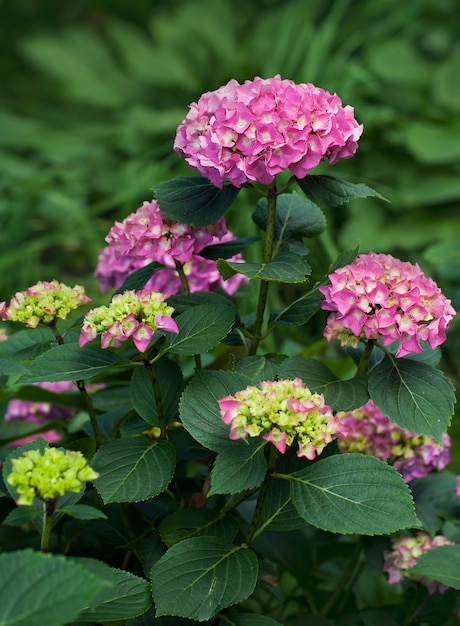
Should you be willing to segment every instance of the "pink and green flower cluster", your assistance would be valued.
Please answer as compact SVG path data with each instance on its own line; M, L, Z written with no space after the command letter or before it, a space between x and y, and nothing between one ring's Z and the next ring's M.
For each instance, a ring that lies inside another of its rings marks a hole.
M321 453L327 444L344 432L339 421L334 418L331 408L325 404L323 395L311 392L299 377L293 380L264 381L260 383L260 387L250 386L243 390L219 400L219 407L223 422L230 425L230 438L234 440L262 435L265 440L271 442L281 453L285 453L287 447L297 441L298 447L297 456L307 458L311 460Z
M355 121L353 107L343 106L339 97L309 83L296 84L291 80L284 80L279 75L268 79L257 77L240 84L234 79L215 91L204 93L197 102L190 105L190 111L177 130L174 148L179 155L184 158L190 167L197 170L217 187L222 187L225 178L237 187L257 181L263 184L270 184L277 174L288 169L298 178L303 178L326 157L332 165L342 158L350 158L356 151L363 127Z
M57 318L65 319L71 311L91 301L86 295L83 287L77 285L72 288L55 280L50 282L40 281L35 285L30 287L25 291L17 292L11 299L8 307L5 302L0 303L0 317L5 321L21 322L32 328L36 327L40 324L53 324Z
M414 574L409 571L415 564L422 554L437 547L447 545L453 545L453 542L441 535L432 537L424 531L420 531L414 536L397 537L391 540L391 550L384 552L384 570L388 575L389 584L395 584L401 582L405 577L419 582L427 587L429 592L433 594L436 590L445 591L447 587L435 581L430 582L424 577Z
M441 470L450 463L450 436L444 432L441 445L434 439L425 435L411 433L395 424L379 410L371 399L364 406L349 412L339 412L336 417L340 420L347 432L346 436L340 437L338 441L340 449L344 452L357 452L374 456L391 464L400 472L404 479L408 482L415 478L421 478L434 470Z
M137 349L141 352L145 352L155 331L162 330L175 333L179 332L176 322L171 317L175 310L165 302L166 298L165 294L144 290L138 291L128 290L121 294L115 294L108 306L103 306L90 310L85 316L79 340L79 345L83 346L101 334L101 348L119 347L122 342L132 338Z
M445 342L447 329L455 313L450 301L441 292L434 280L425 276L419 266L398 260L390 255L370 252L359 256L354 262L336 270L329 277L331 283L318 289L325 297L321 307L330 312L324 334L329 341L337 337L343 345L351 344L356 346L359 340L378 340L385 346L397 341L399 344L396 356L401 357L413 353L421 353L423 349L420 342L425 342L433 349Z
M79 492L87 481L95 480L99 475L88 464L81 452L56 448L45 448L43 453L39 450L28 450L18 457L12 459L12 470L6 478L8 484L14 487L19 495L17 505L32 505L35 497L44 500L55 500L68 492Z
M158 203L154 200L145 203L121 222L116 222L106 237L108 245L100 251L96 274L103 292L112 287L119 288L130 274L153 261L166 266L155 273L145 286L148 290L161 292L170 295L179 293L183 288L175 265L178 261L183 267L191 291L216 291L219 287L231 295L237 290L241 283L247 280L241 275L236 275L224 282L217 269L215 262L200 256L200 252L207 246L234 240L234 235L227 229L224 217L208 227L196 228L175 222L163 214ZM241 261L243 257L239 254L232 257L230 261Z

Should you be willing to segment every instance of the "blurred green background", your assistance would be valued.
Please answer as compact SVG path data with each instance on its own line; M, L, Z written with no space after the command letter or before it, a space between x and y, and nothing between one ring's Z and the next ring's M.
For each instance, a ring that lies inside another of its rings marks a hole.
M359 246L362 251L383 251L422 264L460 311L460 7L458 0L219 0L89 0L60 1L0 0L0 25L2 85L0 104L0 300L6 299L40 279L83 283L93 298L99 292L93 274L103 240L115 219L121 220L152 195L150 187L174 175L190 173L172 149L176 127L187 114L187 104L235 77L240 82L257 75L268 77L278 73L297 82L311 82L339 95L345 104L351 104L365 128L356 157L335 166L331 173L355 182L365 182L391 200L389 204L376 200L357 200L327 213L332 238L321 243L328 253ZM454 322L445 354L447 372L458 381L460 323ZM249 211L230 216L230 228L243 237L252 228Z

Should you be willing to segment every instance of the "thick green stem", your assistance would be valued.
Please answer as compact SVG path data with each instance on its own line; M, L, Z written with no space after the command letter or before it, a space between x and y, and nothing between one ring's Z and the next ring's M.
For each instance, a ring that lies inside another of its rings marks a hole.
M43 503L43 525L42 529L40 550L43 552L47 552L52 528L52 520L54 512L55 506L55 500L45 500Z
M267 199L267 218L263 257L263 263L268 264L272 259L273 250L275 238L276 210L277 196L276 179L269 185ZM262 335L262 328L267 300L268 295L269 281L262 280L260 284L259 296L255 323L253 331L253 337L248 350L248 355L255 355L257 351Z
M267 471L263 482L260 488L256 504L251 522L246 536L244 542L247 546L251 543L259 533L258 531L263 507L267 492L272 480L272 475L278 455L276 447L271 444L267 466Z
M161 390L159 381L157 373L154 365L149 361L147 356L145 356L144 364L149 374L152 384L154 392L155 399L158 418L161 435L162 439L167 439L166 420L165 421L164 407L163 403Z
M357 369L356 376L363 374L366 370L371 354L375 344L375 340L370 339L367 343L362 357Z
M93 430L97 449L102 445L102 438L97 420L96 412L91 398L86 388L84 380L78 380L73 382L77 387L79 391L89 415ZM49 324L59 346L65 343L63 338L58 329L55 320Z

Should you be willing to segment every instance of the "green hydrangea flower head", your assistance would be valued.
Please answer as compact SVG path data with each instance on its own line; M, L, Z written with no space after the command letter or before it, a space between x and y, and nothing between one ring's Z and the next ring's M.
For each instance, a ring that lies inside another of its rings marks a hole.
M65 450L58 448L46 448L42 451L35 449L26 451L20 456L11 460L13 471L9 473L6 479L9 485L15 487L19 495L17 505L32 505L35 497L44 500L55 500L69 492L78 493L87 481L94 480L100 475L92 469L79 451Z
M9 306L4 302L0 302L0 317L6 321L21 322L32 328L37 327L39 323L52 324L57 318L65 319L69 312L91 301L86 295L83 287L78 285L71 287L54 280L50 282L41 281L22 292L18 292L12 297Z

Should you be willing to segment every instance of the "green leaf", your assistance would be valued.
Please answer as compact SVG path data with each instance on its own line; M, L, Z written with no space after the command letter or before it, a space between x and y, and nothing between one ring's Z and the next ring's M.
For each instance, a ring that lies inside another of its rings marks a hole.
M451 545L439 546L421 555L417 560L414 566L410 569L410 573L420 575L439 582L455 589L460 590L460 545Z
M168 304L174 307L176 314L179 314L189 309L199 305L208 304L212 304L220 307L227 306L233 310L235 317L237 316L237 310L233 302L226 297L214 292L200 291L185 294L184 293L171 296L168 299Z
M234 614L227 614L224 618L220 620L218 626L283 626L281 623L271 618L253 613L236 613Z
M98 560L86 558L79 558L75 560L98 577L111 583L110 588L99 593L93 600L90 607L83 611L78 617L79 622L108 622L128 619L143 614L149 607L152 601L148 581L123 570L113 568Z
M176 416L178 410L179 400L184 387L182 373L178 365L166 358L163 358L152 365L158 379L161 396L164 418L168 422ZM131 394L132 404L135 410L146 422L152 426L159 426L158 412L156 399L153 387L152 379L146 367L139 367L134 369L131 380L130 390Z
M250 263L230 262L220 259L217 262L217 267L223 278L225 280L236 274L242 274L248 278L283 283L300 283L305 282L307 276L311 273L311 269L306 260L300 255L289 249L282 248L276 255L273 260L268 263Z
M324 296L316 289L302 296L283 309L279 309L270 313L270 324L293 325L301 325L306 323L314 315L320 310L322 301L324 300Z
M22 526L31 522L36 516L40 514L39 511L30 506L19 506L12 510L5 518L2 523L2 525L7 526Z
M206 448L217 451L223 449L228 445L229 437L229 426L222 421L219 409L218 400L245 388L252 383L251 379L243 375L229 371L222 371L198 370L184 392L180 404L180 412L181 420L186 430L191 434L193 438Z
M23 375L28 373L28 368L20 362L11 360L10 359L0 358L0 374L9 376L12 375Z
M258 530L259 533L263 530L278 531L286 531L298 529L305 526L305 522L298 514L292 502L291 495L291 490L289 481L281 480L273 478L267 491L263 504Z
M212 260L216 260L220 258L227 259L241 252L257 241L260 241L260 238L256 236L248 236L217 244L207 246L207 247L200 251L199 256Z
M407 484L402 477L393 467L374 457L354 453L334 455L321 459L304 469L290 475L292 500L299 514L307 523L326 531L345 534L361 534L365 535L388 534L401 529L421 526L414 512L414 504Z
M375 197L382 200L387 201L382 195L364 184L356 184L328 175L313 175L309 174L305 178L296 180L300 187L307 197L315 203L322 204L333 207L341 205L354 198Z
M316 359L299 357L291 357L284 360L280 367L279 374L280 378L292 379L299 376L312 391L323 394L326 402L336 411L349 411L362 406L370 399L367 389L367 376L360 376L344 381L339 379L322 363Z
M314 237L322 233L326 227L326 219L321 209L315 204L309 200L295 193L282 194L277 197L275 232L275 239L279 242L306 237ZM257 226L263 230L266 229L268 203L266 198L262 198L258 202L252 217Z
M155 197L159 203L164 214L181 223L188 224L196 228L204 227L215 222L222 217L238 195L239 189L228 183L224 183L222 189L217 188L208 180L199 176L184 176L160 183L155 189Z
M369 393L371 398L381 411L393 421L406 430L436 438L437 442L442 442L442 436L449 424L453 411L455 400L454 388L450 380L439 370L424 363L408 359L396 359L387 356L370 371L369 380Z
M166 489L173 475L175 463L175 452L173 446L166 440L152 441L138 437L117 439L103 445L93 457L92 466L100 475L94 482L96 488L105 504L113 502L136 502L152 498Z
M214 462L211 474L211 487L208 495L221 494L234 494L260 486L266 474L267 464L264 453L264 449L267 442L261 438L253 438L244 440L230 441L218 454Z
M271 380L275 380L278 376L279 368L285 357L281 354L273 354L258 355L246 356L234 355L234 370L249 377L254 381Z
M203 621L211 618L222 609L246 599L253 591L257 580L258 566L257 558L254 552L248 548L233 545L219 537L197 537L184 540L170 548L152 569L152 587L157 609L157 616L172 615Z
M180 314L175 320L179 328L180 334L168 333L164 344L161 349L161 353L171 352L175 354L188 355L200 354L214 348L230 331L235 320L233 307L217 306L213 304L202 304L187 310Z
M100 510L92 506L81 504L75 504L67 506L56 509L56 513L62 513L67 515L75 519L85 520L100 519L107 519L107 516Z
M81 348L75 343L55 346L34 360L29 369L30 373L21 378L21 382L51 382L81 380L91 378L111 367L118 359L110 350L103 350L95 345L88 344Z
M51 346L55 344L55 340L50 329L44 329L22 330L10 336L6 341L0 343L0 355L5 358L23 361L29 361L49 350Z
M0 622L1 626L30 626L34 624L45 624L49 626L64 626L76 619L79 614L102 590L112 584L96 576L80 565L65 557L26 550L0 553L0 603L1 609Z
M171 546L185 539L197 536L217 536L231 542L236 535L239 529L239 524L236 518L230 515L226 515L219 511L199 508L188 508L186 509L181 509L167 516L161 521L159 530L164 543Z
M120 287L115 293L122 293L127 290L134 290L136 291L141 290L154 274L157 271L166 267L158 262L152 262L147 265L135 271L128 276Z

